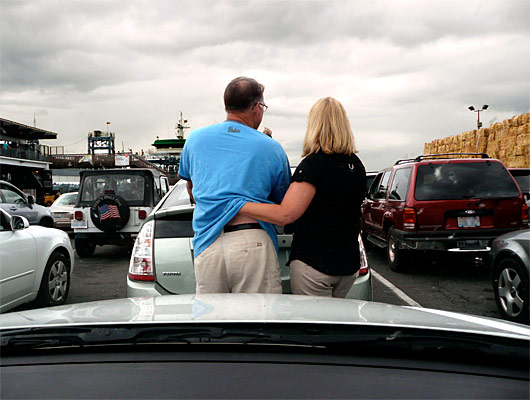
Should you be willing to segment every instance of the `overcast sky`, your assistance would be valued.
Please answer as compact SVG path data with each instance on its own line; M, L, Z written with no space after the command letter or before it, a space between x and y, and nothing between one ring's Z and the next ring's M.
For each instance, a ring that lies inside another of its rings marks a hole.
M243 75L252 77L265 85L265 103L270 106L259 129L268 126L287 152L293 165L299 161L309 110L318 99L328 96L336 97L347 109L360 156L369 171L389 166L397 159L422 154L424 143L476 128L476 115L466 107L487 104L491 107L480 115L485 126L530 111L530 0L318 1L260 1L63 0L1 0L1 74L0 117L31 125L36 117L37 127L59 133L58 139L43 142L52 145L64 145L67 153L85 153L87 132L108 129L116 133L117 149L148 150L156 137L173 137L180 110L193 129L225 120L222 94L230 79Z

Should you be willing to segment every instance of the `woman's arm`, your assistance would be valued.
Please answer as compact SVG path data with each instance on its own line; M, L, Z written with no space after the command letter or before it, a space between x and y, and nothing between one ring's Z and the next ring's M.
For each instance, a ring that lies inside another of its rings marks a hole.
M262 221L284 226L298 219L306 210L314 197L316 190L315 186L307 182L292 182L280 205L275 204L247 203L241 208L240 213L257 219Z

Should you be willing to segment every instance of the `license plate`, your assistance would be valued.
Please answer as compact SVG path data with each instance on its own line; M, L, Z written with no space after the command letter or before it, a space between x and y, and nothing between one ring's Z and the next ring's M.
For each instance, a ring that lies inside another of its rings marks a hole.
M88 228L88 222L87 220L83 220L79 221L74 219L74 220L71 221L71 227L75 229L76 228Z
M69 218L69 213L65 213L67 212L63 213L56 213L52 214L53 217L58 218Z
M457 217L458 227L461 228L465 228L480 227L480 217L478 216L472 216L468 217Z
M482 241L476 240L465 240L463 241L458 241L457 244L459 248L466 249L480 249L485 248L484 242L483 244Z

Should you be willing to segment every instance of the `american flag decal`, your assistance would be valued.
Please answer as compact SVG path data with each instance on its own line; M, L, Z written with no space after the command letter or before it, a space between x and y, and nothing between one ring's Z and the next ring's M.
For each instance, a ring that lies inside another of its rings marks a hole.
M100 206L99 209L100 219L101 221L107 219L119 219L120 217L119 211L117 206L115 205L103 204L105 205Z

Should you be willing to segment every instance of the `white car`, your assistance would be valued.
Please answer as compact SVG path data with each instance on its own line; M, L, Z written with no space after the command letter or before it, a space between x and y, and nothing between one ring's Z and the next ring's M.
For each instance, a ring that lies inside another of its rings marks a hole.
M70 290L70 279L74 266L74 255L72 246L67 234L61 230L30 225L26 217L12 216L0 209L0 312L5 312L19 305L36 300L39 305L46 306L52 306L64 304Z
M51 214L54 221L54 226L57 228L67 230L72 230L71 226L71 222L73 218L74 214L74 207L77 200L78 192L73 192L60 195L53 203L50 207Z

